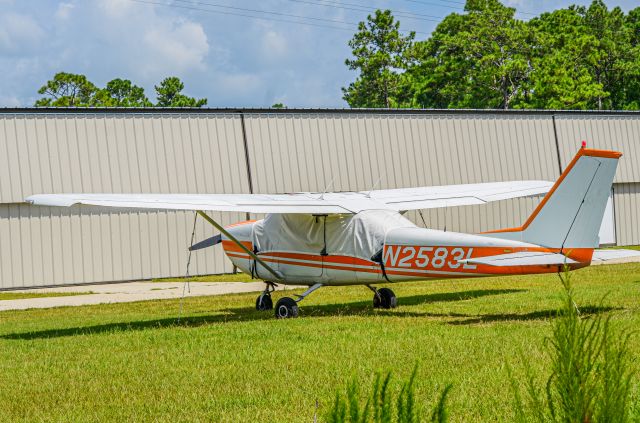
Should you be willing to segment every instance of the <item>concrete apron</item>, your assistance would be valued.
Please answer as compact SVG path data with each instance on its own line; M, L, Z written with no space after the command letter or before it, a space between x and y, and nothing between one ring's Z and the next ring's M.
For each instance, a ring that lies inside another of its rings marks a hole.
M0 311L13 310L21 310L35 308L45 308L129 302L170 299L177 299L182 297L184 282L128 282L116 284L101 284L34 289L11 291L13 293L44 293L51 292L58 293L91 292L90 294L58 297L49 297L9 300L0 300ZM240 293L259 292L265 289L265 284L261 282L190 282L190 291L185 291L185 297L202 296L210 296ZM276 290L289 290L305 287L279 285Z

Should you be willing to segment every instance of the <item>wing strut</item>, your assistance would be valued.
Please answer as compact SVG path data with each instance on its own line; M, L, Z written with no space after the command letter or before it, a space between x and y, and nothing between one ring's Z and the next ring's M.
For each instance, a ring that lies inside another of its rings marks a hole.
M277 280L282 280L283 278L281 274L273 269L257 256L254 252L250 250L243 244L239 241L225 229L208 215L203 211L199 210L196 212L217 229L229 239L242 249L254 259L258 262L274 276L275 276Z

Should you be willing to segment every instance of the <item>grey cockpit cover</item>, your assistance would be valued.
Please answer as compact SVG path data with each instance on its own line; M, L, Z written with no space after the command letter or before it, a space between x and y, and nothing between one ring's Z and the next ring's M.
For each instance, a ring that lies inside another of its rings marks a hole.
M332 214L324 216L317 216L301 214L269 214L262 220L257 222L253 227L253 243L259 253L274 251L319 254L326 248L326 253L330 255L343 255L369 259L382 247L385 235L388 230L396 228L415 227L413 223L397 212L385 210L368 210L353 214Z

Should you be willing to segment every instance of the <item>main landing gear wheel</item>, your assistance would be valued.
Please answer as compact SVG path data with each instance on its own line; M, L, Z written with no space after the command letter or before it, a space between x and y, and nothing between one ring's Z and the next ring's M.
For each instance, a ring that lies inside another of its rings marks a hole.
M374 308L378 308L389 309L397 307L397 297L391 289L387 288L381 288L376 290L374 294L373 303Z
M273 304L271 296L269 292L264 292L259 296L257 297L256 302L256 310L260 311L264 311L273 309Z
M299 309L296 301L291 298L287 297L283 297L277 301L275 309L275 317L279 319L288 318L293 318L298 317Z

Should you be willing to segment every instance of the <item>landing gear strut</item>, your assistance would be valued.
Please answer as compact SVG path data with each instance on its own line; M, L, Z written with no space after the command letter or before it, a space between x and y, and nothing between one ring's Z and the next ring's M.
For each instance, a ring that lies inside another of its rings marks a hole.
M278 300L275 307L275 317L279 319L286 318L291 318L298 317L299 313L299 308L297 303L301 301L308 295L312 292L320 288L323 284L317 283L312 286L303 293L299 295L295 295L299 298L295 300L288 297L284 297Z
M397 297L391 289L387 288L382 288L378 289L369 285L366 286L374 292L373 303L373 307L376 308L391 309L397 307Z
M275 291L275 284L270 282L265 282L267 286L264 291L260 294L256 300L256 310L260 311L264 311L273 309L273 303L271 297L271 292Z

